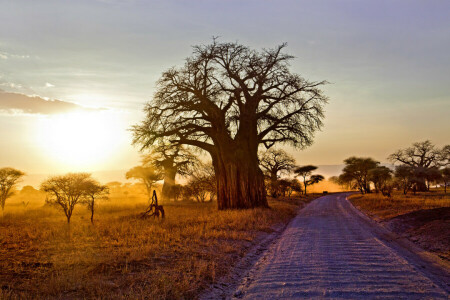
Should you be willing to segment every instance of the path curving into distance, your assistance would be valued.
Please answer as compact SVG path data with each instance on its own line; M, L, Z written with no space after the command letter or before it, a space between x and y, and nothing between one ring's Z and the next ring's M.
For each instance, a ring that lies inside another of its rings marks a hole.
M383 236L383 228L363 215L346 200L347 194L333 194L316 199L299 212L283 233L280 238L255 265L239 288L234 294L234 298L249 299L281 299L314 298L353 299L371 299L375 298L392 299L449 299L449 283L448 270L440 270L439 278L433 275L431 271L423 266L424 262L416 255Z

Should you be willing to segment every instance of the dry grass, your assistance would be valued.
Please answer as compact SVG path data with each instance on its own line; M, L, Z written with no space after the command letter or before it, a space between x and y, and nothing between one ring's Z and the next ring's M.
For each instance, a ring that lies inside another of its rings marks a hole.
M62 213L52 207L25 208L11 204L5 217L0 222L0 298L98 298L193 299L205 287L227 272L246 252L258 236L265 232L271 232L274 225L286 222L294 216L298 207L316 196L312 195L307 198L270 202L271 209L257 209L237 211L217 211L215 204L181 203L165 205L166 219L162 221L155 219L142 220L136 217L146 207L143 203L124 205L111 201L100 206L97 211L95 225L90 224L88 211L82 207L77 207L69 229Z
M363 195L359 194L354 194L349 197L350 201L360 209L374 217L381 220L385 220L414 211L425 209L431 209L443 207L450 207L450 193L445 194L442 190L433 190L429 192L419 192L415 195L411 193L405 195L399 191L395 191L390 199L379 194L367 194Z

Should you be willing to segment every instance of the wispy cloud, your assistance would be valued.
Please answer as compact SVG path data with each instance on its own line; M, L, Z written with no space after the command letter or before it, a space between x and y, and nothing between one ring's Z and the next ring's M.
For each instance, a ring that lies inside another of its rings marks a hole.
M101 109L89 108L81 106L75 103L58 100L47 100L38 96L28 96L23 94L7 92L0 89L0 112L11 114L15 113L36 114L48 115L53 114L65 113L77 111L88 111L103 110Z
M0 51L0 59L2 59L6 60L11 58L24 59L30 58L30 55L26 55L14 54L2 51Z

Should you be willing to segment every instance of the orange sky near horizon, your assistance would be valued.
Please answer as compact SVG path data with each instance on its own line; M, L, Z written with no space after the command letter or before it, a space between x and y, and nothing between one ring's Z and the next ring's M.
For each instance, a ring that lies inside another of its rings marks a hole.
M290 70L312 81L325 80L331 82L323 88L330 101L325 107L324 128L316 133L314 145L303 150L286 148L297 160L297 164L338 165L350 155L369 156L386 163L388 155L415 142L429 139L439 147L450 143L449 119L450 103L450 86L447 81L450 75L450 32L450 3L435 1L377 1L365 3L344 0L338 4L334 1L252 1L195 1L187 3L176 1L77 1L71 4L45 0L36 5L19 1L0 1L0 167L8 166L20 169L29 174L57 174L76 171L121 173L139 163L140 155L137 148L131 145L131 126L140 122L144 116L142 110L155 91L155 84L161 73L173 66L180 66L191 53L193 45L209 43L211 36L220 36L220 41L237 41L258 50L287 42L286 52L295 56Z

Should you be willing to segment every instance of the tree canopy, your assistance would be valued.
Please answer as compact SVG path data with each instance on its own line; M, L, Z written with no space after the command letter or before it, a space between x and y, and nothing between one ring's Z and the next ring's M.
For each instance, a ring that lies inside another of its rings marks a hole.
M41 190L47 193L48 195L46 202L53 205L59 206L63 211L69 224L75 206L83 201L86 194L86 185L91 179L91 174L87 173L70 173L60 176L52 176L41 184Z
M274 149L272 148L260 154L260 165L266 174L270 181L270 187L272 196L276 197L277 193L277 187L278 179L281 174L287 174L293 170L295 166L295 159L291 156L285 151L281 149Z
M311 82L289 71L289 63L294 57L283 52L286 43L275 48L256 51L237 43L218 43L215 39L212 44L195 46L192 56L186 59L185 65L178 68L174 67L163 73L157 84L157 90L152 101L145 106L146 117L141 124L134 126L134 142L145 148L161 143L167 140L176 145L191 145L207 151L211 156L217 179L218 209L267 206L263 176L258 164L257 150L261 144L269 148L278 143L287 143L297 147L304 147L312 144L315 131L321 128L323 116L323 105L327 102L327 98L319 88L326 82Z
M340 180L343 182L348 182L351 186L359 189L361 193L370 193L370 181L368 177L369 175L369 170L376 168L378 166L379 162L371 158L357 157L353 156L344 160L345 166L343 172L340 176Z
M304 165L306 166L301 166L295 169L295 171L294 171L297 175L302 177L303 179L304 190L305 196L307 193L307 187L310 183L309 178L307 181L307 178L311 176L312 172L316 170L318 168L317 166L309 165Z
M2 214L3 214L6 201L6 199L10 197L12 195L12 191L14 187L20 179L22 177L26 174L25 173L19 170L13 168L7 167L3 167L5 168L0 168L0 203L2 210Z

